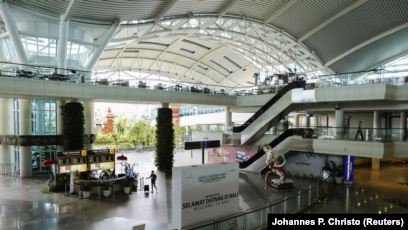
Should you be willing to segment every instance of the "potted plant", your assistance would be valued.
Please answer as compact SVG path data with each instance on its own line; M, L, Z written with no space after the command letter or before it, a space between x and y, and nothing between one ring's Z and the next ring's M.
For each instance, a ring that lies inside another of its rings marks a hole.
M126 179L123 183L123 190L126 195L130 194L131 188L131 183L129 179L127 177Z
M82 190L83 198L85 199L89 199L89 198L91 194L91 186L89 184L85 184L82 186Z
M105 198L109 197L111 194L110 184L106 183L104 184L103 185L103 194Z

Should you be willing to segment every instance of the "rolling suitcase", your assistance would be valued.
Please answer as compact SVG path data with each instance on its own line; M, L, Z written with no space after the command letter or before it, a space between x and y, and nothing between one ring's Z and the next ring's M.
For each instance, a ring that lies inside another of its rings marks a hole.
M149 185L144 185L144 190L145 194L148 194L149 192Z

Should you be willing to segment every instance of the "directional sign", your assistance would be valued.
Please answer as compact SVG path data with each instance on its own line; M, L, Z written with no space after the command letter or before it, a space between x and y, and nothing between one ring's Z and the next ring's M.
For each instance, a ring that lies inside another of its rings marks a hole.
M201 141L185 142L185 150L197 149L208 148L215 148L220 147L220 141L218 140L211 140L207 141Z

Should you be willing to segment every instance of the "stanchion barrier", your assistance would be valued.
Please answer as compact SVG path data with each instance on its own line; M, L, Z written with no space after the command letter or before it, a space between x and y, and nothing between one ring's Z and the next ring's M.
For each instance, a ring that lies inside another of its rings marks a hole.
M144 189L144 177L141 177L140 180L140 184L139 182L140 186L139 189L142 190Z

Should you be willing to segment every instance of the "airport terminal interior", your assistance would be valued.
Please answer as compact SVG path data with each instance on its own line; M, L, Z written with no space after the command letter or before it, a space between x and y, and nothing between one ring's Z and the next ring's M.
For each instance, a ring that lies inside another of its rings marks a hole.
M0 0L0 229L125 229L148 230L175 229L226 230L267 229L268 214L300 214L311 213L369 214L408 213L408 151L407 130L408 90L408 0L402 0L64 0Z

